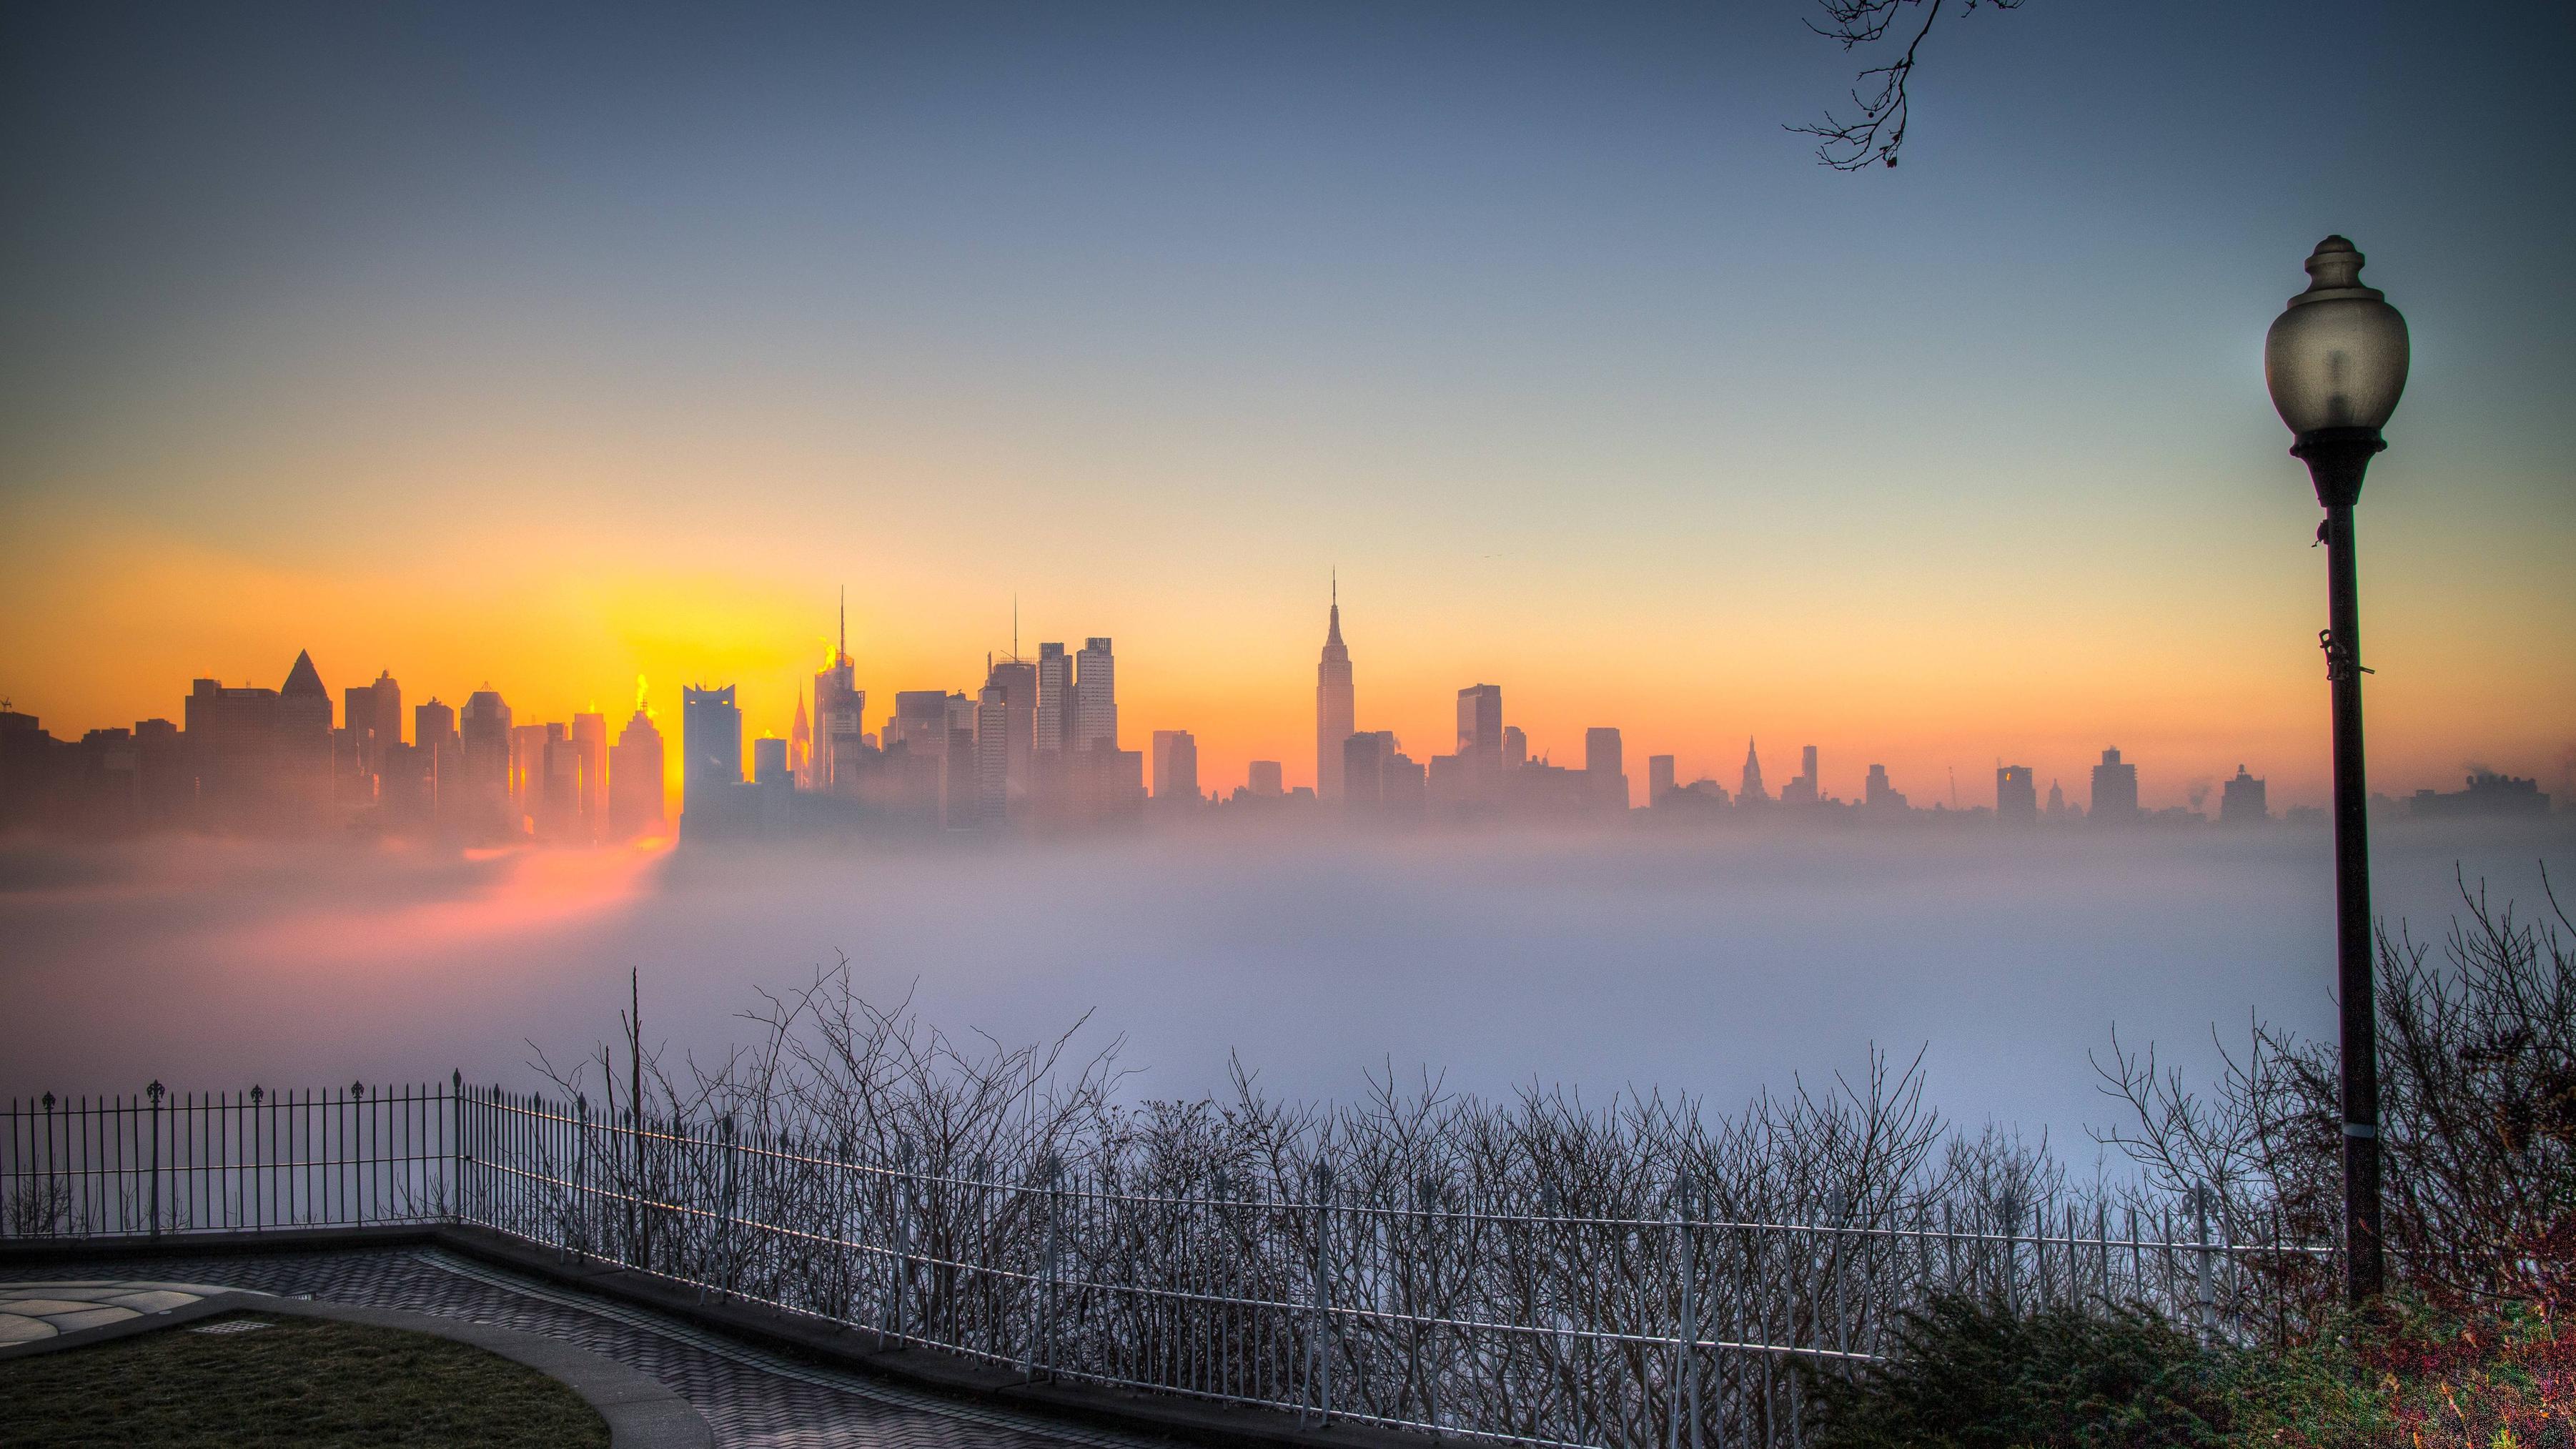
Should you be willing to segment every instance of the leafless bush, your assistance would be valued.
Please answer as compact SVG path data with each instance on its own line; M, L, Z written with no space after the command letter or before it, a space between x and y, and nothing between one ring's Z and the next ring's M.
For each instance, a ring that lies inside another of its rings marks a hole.
M1367 1422L1532 1440L1626 1446L1669 1444L1695 1424L1718 1443L1793 1442L1804 1417L1805 1369L1830 1373L1875 1351L1902 1313L1935 1288L1963 1288L2031 1301L2190 1302L2196 1264L2157 1209L2071 1186L2043 1143L1952 1133L1923 1101L1920 1067L1875 1056L1857 1077L1761 1095L1731 1114L1688 1096L1622 1093L1600 1103L1534 1085L1499 1101L1448 1091L1438 1079L1372 1078L1356 1101L1318 1104L1274 1099L1239 1064L1218 1098L1122 1103L1117 1048L1077 1052L1069 1034L1031 1045L956 1038L855 994L846 960L748 1015L761 1039L712 1063L663 1061L628 1012L623 1043L549 1075L566 1102L495 1098L481 1145L465 1202L468 1217L701 1284L1039 1373L1290 1407Z
M2547 915L2531 923L2461 882L2464 914L2454 919L2440 960L2402 929L2377 941L2385 1237L2395 1280L2440 1298L2576 1303L2576 1006L2576 939L2543 873ZM2210 1182L2233 1222L2274 1222L2291 1237L2331 1241L2339 1231L2341 1207L2339 1056L2334 1043L2306 1040L2257 1021L2214 1085L2195 1091L2175 1070L2158 1068L2153 1047L2133 1052L2116 1043L2099 1069L2136 1120L2104 1138L2126 1149L2165 1188ZM2333 1264L2301 1256L2270 1265L2281 1298L2317 1308L2333 1301Z

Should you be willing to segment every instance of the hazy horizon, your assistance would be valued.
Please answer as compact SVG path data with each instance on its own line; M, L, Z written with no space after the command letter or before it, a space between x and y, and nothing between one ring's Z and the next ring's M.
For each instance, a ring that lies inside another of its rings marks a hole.
M1369 836L1132 837L936 848L494 851L169 837L110 846L15 843L1 850L0 1095L285 1087L468 1077L531 1086L529 1042L562 1060L613 1034L630 967L641 973L647 1036L705 1056L752 1035L735 1016L847 951L861 993L884 1005L909 994L926 1022L954 1034L1034 1041L1091 1017L1080 1040L1094 1049L1122 1036L1135 1098L1221 1092L1232 1056L1286 1097L1350 1098L1373 1070L1487 1095L1560 1084L1597 1101L1632 1086L1703 1096L1714 1109L1858 1067L1872 1043L1902 1062L1923 1051L1930 1101L1954 1120L2045 1132L2085 1162L2084 1128L2108 1123L2085 1053L2149 1041L2195 1076L2215 1066L2210 1033L2239 1042L2252 1015L2307 1033L2331 1031L2332 924L2328 834L2278 827L2266 831L1678 833L1582 830ZM2562 816L2523 824L2391 822L2377 832L2378 903L2386 920L2438 944L2455 905L2453 863L2528 915L2542 907L2540 869L2576 867L2576 829Z

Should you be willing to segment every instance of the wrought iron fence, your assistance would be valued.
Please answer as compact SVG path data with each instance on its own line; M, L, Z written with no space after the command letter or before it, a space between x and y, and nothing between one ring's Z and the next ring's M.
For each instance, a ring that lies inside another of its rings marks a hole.
M1054 1160L946 1174L791 1135L738 1136L731 1124L607 1120L570 1101L448 1085L230 1094L12 1102L0 1117L0 1236L130 1236L396 1223L474 1223L533 1244L643 1268L719 1297L755 1301L1047 1377L1290 1410L1311 1422L1349 1421L1565 1449L1802 1445L1813 1381L1885 1356L1902 1314L1948 1288L2024 1303L2147 1306L2226 1338L2258 1333L2279 1268L2322 1251L2235 1232L2207 1193L2145 1216L2107 1203L1885 1203L1804 1222L1735 1222L1708 1212L1687 1180L1636 1212L1584 1216L1534 1192L1484 1198L1432 1179L1393 1199L1342 1191L1322 1166L1287 1184L1233 1181L1218 1171L1195 1193L1135 1190L1116 1162L1071 1171Z

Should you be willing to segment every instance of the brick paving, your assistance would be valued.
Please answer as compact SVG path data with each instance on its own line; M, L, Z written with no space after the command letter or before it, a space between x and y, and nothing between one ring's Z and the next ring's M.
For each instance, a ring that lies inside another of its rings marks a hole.
M1060 1424L1027 1414L955 1401L777 1355L654 1313L478 1263L436 1248L358 1250L257 1256L169 1255L0 1267L0 1291L35 1298L37 1282L124 1290L137 1279L184 1280L193 1293L223 1286L340 1303L433 1313L553 1337L635 1368L675 1390L703 1414L726 1449L811 1449L848 1445L913 1449L1171 1449L1167 1441Z

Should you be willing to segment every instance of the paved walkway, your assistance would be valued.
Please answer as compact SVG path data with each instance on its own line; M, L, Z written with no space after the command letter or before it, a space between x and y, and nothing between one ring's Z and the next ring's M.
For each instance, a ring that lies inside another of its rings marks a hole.
M165 1256L0 1267L0 1329L9 1317L46 1326L30 1338L162 1309L117 1299L119 1294L162 1292L201 1295L228 1287L336 1302L440 1314L558 1338L637 1369L678 1392L703 1414L727 1449L807 1449L844 1445L915 1449L1169 1449L1167 1442L1056 1423L1009 1410L964 1404L769 1353L646 1310L586 1295L430 1248L238 1256ZM118 1273L189 1281L145 1288ZM115 1318L61 1321L113 1310Z
M39 1340L182 1307L224 1290L221 1286L126 1280L44 1281L0 1283L0 1346Z

